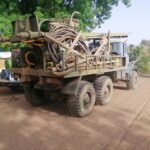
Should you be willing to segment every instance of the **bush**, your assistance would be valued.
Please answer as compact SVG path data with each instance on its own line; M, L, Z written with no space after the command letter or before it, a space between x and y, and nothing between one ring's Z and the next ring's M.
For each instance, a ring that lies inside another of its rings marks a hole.
M140 72L149 73L150 73L150 48L146 48L143 46L135 46L137 47L132 47L134 48L130 49L129 57L130 55L130 60L137 60L137 64Z
M149 55L145 54L142 56L141 57L138 62L138 64L137 62L140 72L149 72L150 74L150 53Z

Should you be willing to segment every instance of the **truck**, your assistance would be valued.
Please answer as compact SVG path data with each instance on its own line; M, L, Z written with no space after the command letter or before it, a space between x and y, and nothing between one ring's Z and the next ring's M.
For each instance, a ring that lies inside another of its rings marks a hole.
M11 63L12 65L11 58L11 53L10 51L6 52L8 51L4 52L6 51L0 51L0 87L7 87L13 91L14 92L22 91L21 90L21 85L19 79L17 80L14 79L11 71Z
M121 33L82 33L77 30L79 23L78 19L74 19L74 16L79 13L74 12L71 17L60 19L46 19L41 21L35 16L28 17L24 20L17 20L12 23L14 32L14 35L10 37L0 37L0 42L3 43L7 42L14 43L23 43L27 46L18 49L12 50L12 70L15 80L20 79L24 89L24 93L26 98L29 103L35 106L41 105L47 103L47 99L58 97L67 100L67 108L71 115L78 117L85 117L91 113L95 105L105 105L110 102L113 94L113 82L122 81L126 83L128 89L136 89L138 85L138 70L136 66L136 62L129 62L129 57L127 51L127 44L117 39L127 38L129 34Z

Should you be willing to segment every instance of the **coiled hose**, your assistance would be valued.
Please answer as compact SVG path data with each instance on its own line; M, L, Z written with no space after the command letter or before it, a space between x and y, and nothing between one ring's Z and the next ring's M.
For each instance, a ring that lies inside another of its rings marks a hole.
M70 26L62 23L50 23L49 26L49 34L50 36L68 47L70 47L73 42L77 36L78 34L78 32ZM53 42L47 41L48 49L49 55L50 53L51 58L56 65L62 61L62 52L66 52L66 49L65 49L60 45ZM84 39L81 37L80 37L73 48L75 50L82 53L89 54L90 52L88 48L85 43ZM68 54L71 53L71 50L68 49ZM69 60L66 61L69 62Z

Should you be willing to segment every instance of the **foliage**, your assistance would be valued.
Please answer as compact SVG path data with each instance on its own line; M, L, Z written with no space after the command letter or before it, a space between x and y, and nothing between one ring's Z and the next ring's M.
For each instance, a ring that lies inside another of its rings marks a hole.
M13 20L20 19L24 18L27 15L35 14L40 18L44 19L45 18L51 18L51 17L55 18L66 17L72 14L73 11L78 11L81 13L80 18L80 28L82 31L85 30L90 30L94 28L102 23L111 16L111 12L113 8L113 7L118 5L120 1L125 5L128 7L130 4L130 0L12 0L1 0L0 11L0 34L2 35L9 36L11 35L13 30L12 29L11 23ZM9 45L5 45L1 44L0 47L7 50L11 47L16 47L16 44Z
M130 49L129 54L130 60L136 60L140 58L144 53L143 52L143 47L141 46L130 46Z
M23 16L18 14L12 13L14 14L8 15L6 12L2 12L0 16L0 35L3 36L11 36L13 32L12 25L12 21L17 19L22 19L25 17ZM12 49L10 48L15 48L19 46L19 47L23 47L23 44L13 43L15 44L9 44L5 43L7 44L0 44L0 49L2 49L7 50L5 51Z
M71 15L73 11L78 11L81 13L80 20L80 29L83 30L90 30L94 28L104 22L104 20L109 18L111 16L111 12L113 8L113 7L118 5L120 1L125 5L128 6L130 5L130 0L1 0L0 11L0 34L3 35L8 36L12 35L13 30L11 24L12 21L17 19L21 19L30 14L35 14L40 18L48 18L53 17L57 18L64 17ZM18 46L16 44L6 45L1 44L0 47L6 50L10 50L10 47L14 47Z
M138 63L138 66L141 72L146 72L150 73L150 53L149 55L145 55L141 56L141 58Z
M141 45L139 46L132 47L132 49L130 49L130 54L129 52L130 60L137 60L137 64L140 71L143 72L150 72L150 47L149 49L145 49L145 47Z
M0 12L6 11L6 12L10 15L17 12L19 14L25 15L26 14L40 13L41 14L46 18L47 17L65 17L72 13L74 11L78 11L81 13L80 20L81 26L81 30L93 29L94 28L102 23L107 19L110 18L113 7L118 5L120 1L125 5L128 7L129 5L130 7L130 0L13 0L15 1L9 0L1 0Z

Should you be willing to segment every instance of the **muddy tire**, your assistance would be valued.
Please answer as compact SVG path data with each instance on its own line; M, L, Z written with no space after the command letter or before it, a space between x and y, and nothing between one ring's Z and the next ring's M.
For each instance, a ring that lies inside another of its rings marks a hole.
M69 96L69 98L67 102L68 109L71 114L72 115L78 117L83 117L89 115L92 111L95 104L95 91L92 84L86 81L81 81L79 87L79 88L76 95L73 95Z
M98 78L97 78L94 84L95 89L96 93L96 105L105 105L109 102L110 102L111 99L113 94L113 85L112 81L109 77L105 76L103 76Z
M34 88L34 86L32 85L25 85L23 86L24 88L24 93L26 98L28 102L34 106L37 106L47 103L47 98L46 100L43 92L44 91Z
M131 77L131 79L130 80L126 82L127 89L130 90L130 89L135 90L138 86L138 73L135 71L133 71Z

